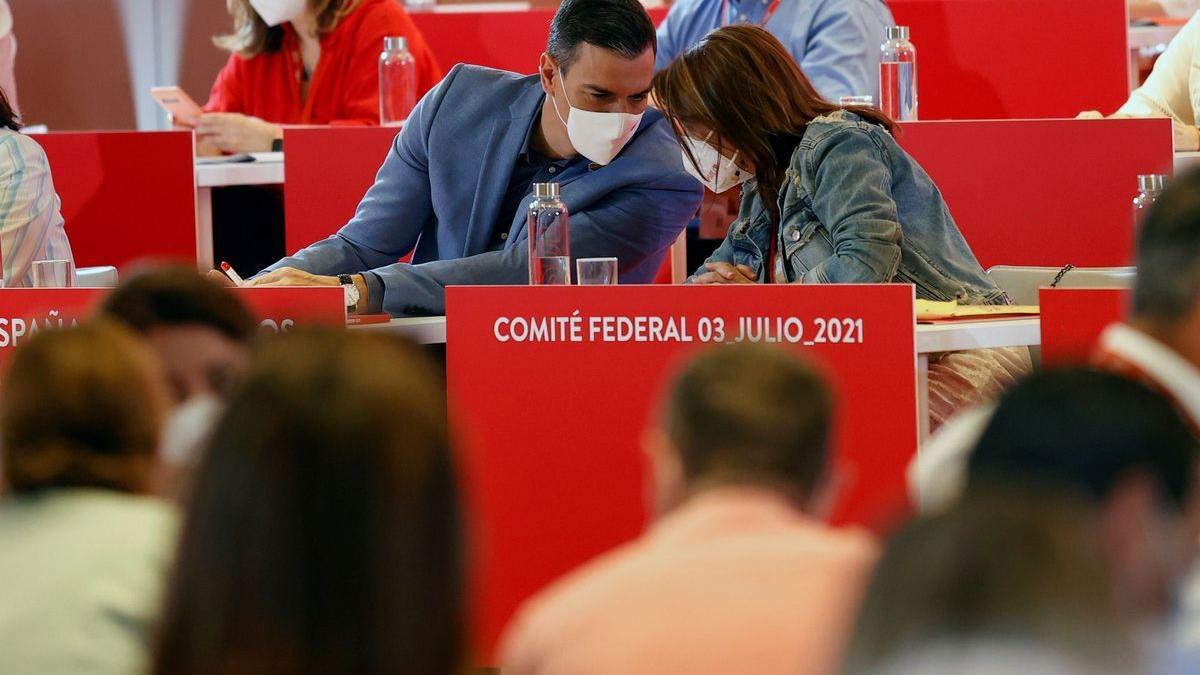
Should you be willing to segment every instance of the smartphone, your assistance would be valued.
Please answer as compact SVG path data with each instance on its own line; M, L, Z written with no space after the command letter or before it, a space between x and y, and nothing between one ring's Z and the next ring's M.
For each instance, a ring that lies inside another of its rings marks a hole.
M166 87L155 87L151 89L151 93L160 106L172 115L173 121L186 126L194 127L203 113L199 105L185 92L177 86L170 86Z

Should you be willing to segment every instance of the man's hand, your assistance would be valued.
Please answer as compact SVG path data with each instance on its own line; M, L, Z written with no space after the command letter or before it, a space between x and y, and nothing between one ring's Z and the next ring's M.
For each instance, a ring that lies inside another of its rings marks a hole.
M332 276L316 275L289 267L284 267L246 281L245 287L317 286L341 286L338 277ZM369 288L362 273L350 276L359 292L359 300L353 312L359 314L366 313L368 305Z
M270 152L275 139L282 138L282 128L257 118L235 113L208 113L201 116L195 128L198 142L210 144L224 152L235 153Z
M228 288L232 288L236 286L232 280L225 274L219 270L213 269L207 272L206 277L208 280L220 286Z
M704 265L708 271L694 276L689 280L690 283L699 285L706 284L748 284L757 282L757 276L753 269L745 265L734 265L724 262L715 262Z
M339 286L340 282L336 276L328 276L316 275L290 267L284 267L246 281L246 287L269 286Z

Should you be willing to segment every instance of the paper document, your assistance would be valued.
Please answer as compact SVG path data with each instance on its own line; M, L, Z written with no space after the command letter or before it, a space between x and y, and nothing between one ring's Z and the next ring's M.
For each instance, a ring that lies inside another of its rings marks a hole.
M917 299L916 304L916 316L918 321L950 320L957 319L980 319L1035 316L1040 315L1040 307L1032 305L960 305L953 301L941 302Z

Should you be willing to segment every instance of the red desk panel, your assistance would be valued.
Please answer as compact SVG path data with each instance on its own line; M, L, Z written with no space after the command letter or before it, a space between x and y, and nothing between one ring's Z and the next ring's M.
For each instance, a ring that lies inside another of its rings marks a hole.
M77 266L112 265L122 267L143 258L174 260L194 264L197 258L194 153L191 132L69 132L35 136L49 158L55 186L62 201L62 211Z
M350 220L367 189L372 185L399 129L386 127L322 127L285 130L285 250L289 255L334 233Z
M448 70L457 63L481 65L523 74L531 74L537 71L540 56L545 50L554 9L533 9L528 11L508 12L413 12L411 16L441 65ZM656 26L666 16L666 9L656 9L648 11Z
M889 4L898 23L910 26L919 56L920 111L922 119L971 119L1072 117L1083 109L1115 110L1128 96L1128 44L1125 0L1090 0L1085 11L1079 3L1056 0L890 0ZM413 18L445 68L463 61L521 73L533 73L544 48L553 9L538 9L522 12L413 13ZM649 12L657 25L667 11L660 9Z
M1120 320L1126 316L1131 292L1127 289L1057 288L1042 288L1040 292L1042 357L1044 365L1049 367L1087 364L1100 335L1109 324Z
M1097 109L1111 114L1123 103L1129 94L1128 31L1126 0L1088 0L1084 2L1063 2L1059 0L888 0L898 25L909 25L918 53L920 119L1003 119L1073 117L1082 110Z
M835 421L833 449L842 489L834 520L882 525L907 511L904 471L917 446L913 290L909 285L847 286L778 286L760 287L687 287L683 286L447 288L448 388L452 416L462 443L461 461L472 541L471 570L475 644L484 662L491 656L500 633L519 603L565 572L640 533L646 521L644 464L639 441L670 373L684 357L707 345L737 338L740 318L801 319L804 329L800 342L786 344L824 370L841 403ZM635 317L683 318L690 339L610 342L592 338L592 319ZM577 314L581 323L580 342L562 338L535 342L504 338L522 334L498 318L572 317ZM818 319L862 319L855 343L804 345L819 338ZM713 318L724 320L724 337L714 327Z
M941 191L955 219L983 266L1012 265L1100 267L1130 265L1133 255L1132 199L1137 193L1137 174L1173 173L1172 131L1166 119L1134 120L1034 120L921 122L904 124L897 140L929 173Z

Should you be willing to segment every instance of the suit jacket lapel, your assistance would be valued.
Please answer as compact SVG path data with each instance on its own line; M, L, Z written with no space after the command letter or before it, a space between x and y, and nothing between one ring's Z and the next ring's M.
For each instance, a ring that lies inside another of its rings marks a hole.
M521 151L532 119L541 103L543 97L540 85L535 81L529 90L510 106L507 117L496 120L483 153L473 206L469 219L467 234L464 243L463 257L486 252L491 240L500 205L511 178L516 158Z

